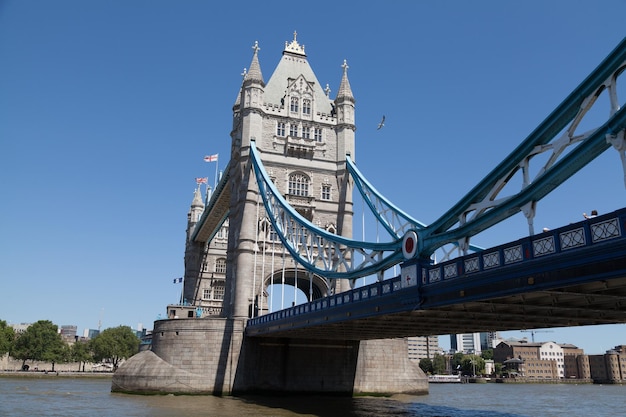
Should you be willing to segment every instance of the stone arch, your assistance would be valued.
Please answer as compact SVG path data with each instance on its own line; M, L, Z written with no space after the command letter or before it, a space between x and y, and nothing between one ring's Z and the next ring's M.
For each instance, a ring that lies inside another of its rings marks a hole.
M284 284L296 287L308 296L311 287L309 278L310 276L308 272L304 269L286 268L284 274ZM312 279L312 299L314 300L328 296L331 291L328 281L324 278L316 274L313 274ZM283 284L283 271L279 269L265 277L263 287L265 291L271 284L278 285ZM296 278L296 270L297 272L297 281Z

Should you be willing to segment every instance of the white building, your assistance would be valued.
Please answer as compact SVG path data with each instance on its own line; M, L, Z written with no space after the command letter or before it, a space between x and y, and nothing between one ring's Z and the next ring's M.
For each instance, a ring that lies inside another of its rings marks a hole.
M563 350L561 346L554 342L543 342L539 348L539 360L551 360L556 362L557 366L558 376L563 379L564 375L564 355Z

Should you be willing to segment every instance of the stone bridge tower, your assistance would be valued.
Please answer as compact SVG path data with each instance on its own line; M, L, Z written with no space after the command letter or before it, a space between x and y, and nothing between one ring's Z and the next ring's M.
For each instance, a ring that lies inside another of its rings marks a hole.
M281 59L268 82L264 82L259 60L259 46L255 43L251 65L244 74L243 83L233 109L233 122L230 173L231 200L230 206L226 285L224 304L224 317L247 317L264 313L268 300L265 288L275 279L298 287L312 300L347 287L347 282L330 282L321 277L310 276L290 258L283 260L284 252L266 217L251 169L249 150L251 141L255 141L266 170L283 196L300 214L319 227L346 237L352 237L352 185L345 164L346 153L355 159L355 102L347 76L347 64L343 63L343 75L336 98L330 99L330 87L321 85L308 62L304 46L299 44L295 32L293 40L285 44Z

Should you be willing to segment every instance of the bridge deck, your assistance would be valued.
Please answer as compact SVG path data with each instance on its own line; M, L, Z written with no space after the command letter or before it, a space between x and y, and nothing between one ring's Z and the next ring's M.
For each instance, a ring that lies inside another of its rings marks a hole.
M249 321L245 334L251 336L358 340L489 331L626 323L626 208L596 218L567 226L434 266L420 266L420 285L403 289L398 277L255 318Z

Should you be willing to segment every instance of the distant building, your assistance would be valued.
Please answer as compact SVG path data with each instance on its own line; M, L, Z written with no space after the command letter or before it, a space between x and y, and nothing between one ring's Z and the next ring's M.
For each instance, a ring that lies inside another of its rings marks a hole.
M589 364L591 376L594 382L603 383L622 383L626 382L626 345L619 345L601 355L589 355Z
M464 334L454 334L450 335L450 342L451 352L472 353L480 353L480 338L479 333L466 333Z
M99 335L100 334L100 330L98 329L89 329L87 332L87 338L92 339Z
M561 346L563 350L564 378L587 379L591 378L589 363L589 357L585 355L583 350L571 344L562 344Z
M565 374L564 361L564 353L562 348L554 342L544 342L530 343L523 341L511 342L513 341L505 341L498 344L494 350L494 362L506 365L515 365L516 373L523 377L541 379L558 379L563 378ZM513 364L512 360L521 362Z
M443 355L443 349L439 345L439 341L438 336L420 336L418 337L411 337L407 338L408 346L408 356L410 360L418 361L425 358L432 359L435 354Z
M63 325L59 328L59 332L63 340L69 343L74 343L76 339L77 333L77 329L78 329L76 325Z
M31 324L32 323L22 323L18 324L10 324L10 328L11 326L14 330L16 334L19 334L24 332Z

